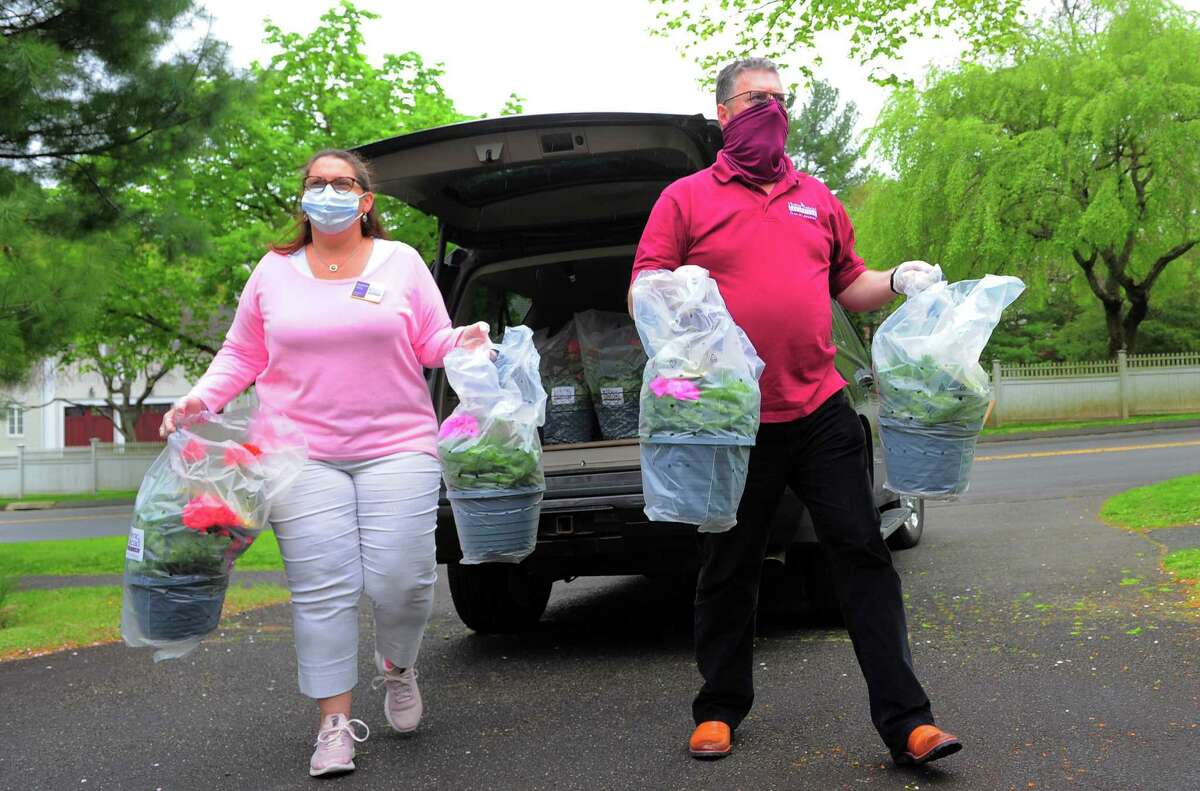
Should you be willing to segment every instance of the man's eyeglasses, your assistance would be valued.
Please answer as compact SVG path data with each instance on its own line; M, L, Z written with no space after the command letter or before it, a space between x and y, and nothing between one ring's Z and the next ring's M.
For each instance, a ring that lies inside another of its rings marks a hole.
M352 191L355 186L362 186L357 179L350 177L340 177L330 180L319 177L310 177L305 179L303 184L305 191L322 191L328 185L332 186L335 192L344 194Z
M777 102L786 109L791 108L794 98L794 94L778 93L767 91L750 90L742 92L729 97L724 103L726 104L740 97L745 96L748 104L753 105L760 105L772 100Z

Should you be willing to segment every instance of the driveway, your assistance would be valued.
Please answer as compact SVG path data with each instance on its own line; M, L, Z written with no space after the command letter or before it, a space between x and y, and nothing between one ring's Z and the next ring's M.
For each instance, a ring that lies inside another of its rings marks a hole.
M387 733L378 694L370 692L369 623L364 613L357 714L374 732L359 753L359 772L332 783L337 788L564 789L1009 789L1178 790L1200 788L1200 623L1159 569L1159 543L1100 524L1095 515L1105 497L1129 486L1200 470L1200 429L1115 436L983 444L970 495L955 503L932 505L922 545L894 556L906 590L915 663L941 723L964 739L966 751L924 770L894 768L869 724L865 689L844 632L789 622L762 623L756 657L758 697L754 712L738 731L735 756L715 763L698 763L685 755L690 699L698 682L690 651L690 606L676 591L640 578L597 578L557 584L546 619L533 633L499 637L474 636L455 617L443 581L419 666L428 713L420 731L407 739ZM314 707L296 692L288 608L272 608L243 616L189 659L154 665L146 654L111 645L0 665L1 789L292 789L310 786L305 770L316 723ZM1200 541L1185 530L1178 541Z

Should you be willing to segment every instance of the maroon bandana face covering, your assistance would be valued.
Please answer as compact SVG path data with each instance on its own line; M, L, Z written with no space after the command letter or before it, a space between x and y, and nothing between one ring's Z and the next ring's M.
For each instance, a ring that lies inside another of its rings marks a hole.
M729 121L723 130L724 144L722 151L730 168L743 177L756 183L768 183L782 180L788 172L788 162L784 152L789 120L786 112L778 102L772 100L746 109Z

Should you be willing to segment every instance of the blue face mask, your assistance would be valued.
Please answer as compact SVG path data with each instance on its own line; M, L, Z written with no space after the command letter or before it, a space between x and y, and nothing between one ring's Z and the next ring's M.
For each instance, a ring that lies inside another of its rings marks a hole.
M361 196L352 192L338 193L328 185L319 191L305 191L302 198L301 206L313 226L324 233L335 234L347 229L357 221L362 215L358 207Z

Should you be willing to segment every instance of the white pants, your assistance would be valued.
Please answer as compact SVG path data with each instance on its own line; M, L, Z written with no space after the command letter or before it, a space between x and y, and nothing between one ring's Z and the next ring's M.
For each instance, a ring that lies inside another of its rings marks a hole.
M292 601L300 692L312 698L328 698L351 690L357 684L358 604L364 590L373 603L376 650L398 667L411 667L415 663L425 627L432 611L436 578L435 533L440 471L438 461L426 453L407 452L372 460L350 462L308 461L294 485L274 505L270 519L278 540Z

